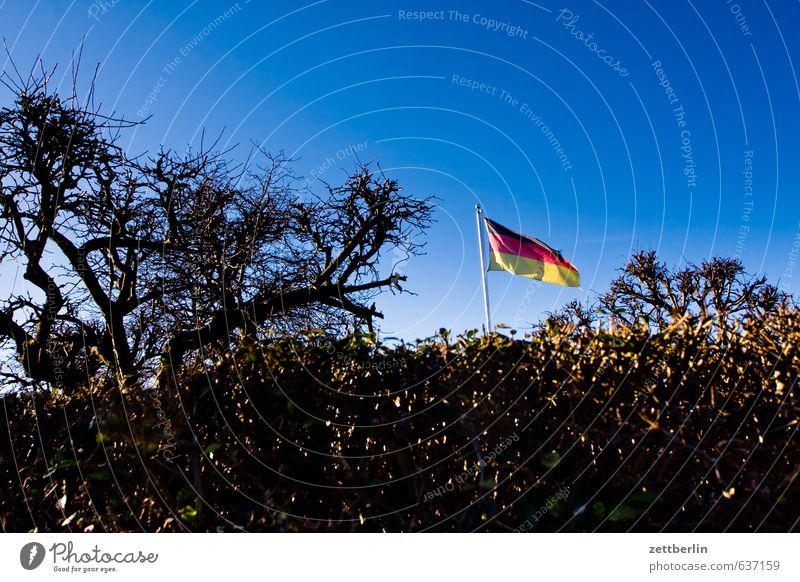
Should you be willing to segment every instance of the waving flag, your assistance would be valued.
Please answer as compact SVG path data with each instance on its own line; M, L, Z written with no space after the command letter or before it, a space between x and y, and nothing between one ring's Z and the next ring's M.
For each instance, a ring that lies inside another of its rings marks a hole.
M484 218L487 230L491 252L490 257L489 270L505 270L514 274L555 284L572 287L580 287L580 275L577 269L558 252L536 238L520 234L505 227L491 220Z

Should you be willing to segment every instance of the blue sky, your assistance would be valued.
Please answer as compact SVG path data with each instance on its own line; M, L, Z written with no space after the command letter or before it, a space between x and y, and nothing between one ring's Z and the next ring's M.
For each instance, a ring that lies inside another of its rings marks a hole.
M105 109L148 122L125 135L121 143L132 153L155 150L161 144L181 150L207 136L223 135L221 146L240 144L234 155L246 155L252 142L296 157L295 173L336 183L354 168L355 159L376 160L412 194L437 196L436 223L429 229L427 254L402 265L414 296L382 296L377 303L385 314L384 333L409 339L430 335L442 326L457 332L480 326L483 316L474 209L479 202L494 221L546 240L582 271L583 289L567 289L495 272L488 274L494 320L522 329L572 299L595 298L635 249L656 249L668 263L697 262L714 255L739 255L750 272L762 272L791 293L800 289L800 268L793 265L800 233L798 118L800 94L795 66L800 50L793 28L800 14L797 2L716 1L502 2L268 2L152 2L76 1L0 2L0 31L18 68L28 69L36 55L60 67L56 80L68 84L70 55L83 43L83 87L95 63L100 63L96 92Z

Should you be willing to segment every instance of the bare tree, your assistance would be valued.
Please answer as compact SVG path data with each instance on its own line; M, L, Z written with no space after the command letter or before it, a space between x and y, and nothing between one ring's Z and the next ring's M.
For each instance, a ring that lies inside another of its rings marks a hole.
M2 211L0 215L0 260L5 274L18 270L29 284L25 291L14 285L0 307L0 343L14 352L17 363L4 365L3 375L17 382L46 382L66 388L106 369L121 383L130 382L145 370L180 364L187 357L209 349L223 349L238 336L260 336L269 328L290 332L311 326L338 330L362 324L372 329L373 319L382 317L371 298L384 289L400 290L401 275L379 276L381 253L396 247L409 254L422 252L416 238L431 221L432 203L403 194L398 184L364 165L341 187L329 187L325 196L300 200L286 157L264 155L265 166L231 166L223 156L206 150L182 156L165 149L152 156L128 157L117 144L119 133L135 124L102 113L78 100L75 90L66 99L49 90L47 73L16 80L6 76L2 82L14 94L14 105L0 110L0 182L2 186Z
M681 319L703 323L711 322L717 331L727 331L737 317L760 317L767 312L775 311L787 298L763 276L748 277L739 259L715 257L700 264L670 270L657 257L655 251L638 251L620 271L620 275L612 282L608 291L600 297L599 303L602 310L617 321L631 327L643 325L660 329Z

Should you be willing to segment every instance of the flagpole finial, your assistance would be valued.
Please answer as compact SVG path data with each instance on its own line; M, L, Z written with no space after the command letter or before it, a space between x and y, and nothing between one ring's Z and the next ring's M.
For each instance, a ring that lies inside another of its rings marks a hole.
M483 212L482 208L481 208L480 204L476 204L475 206L476 210L479 214Z

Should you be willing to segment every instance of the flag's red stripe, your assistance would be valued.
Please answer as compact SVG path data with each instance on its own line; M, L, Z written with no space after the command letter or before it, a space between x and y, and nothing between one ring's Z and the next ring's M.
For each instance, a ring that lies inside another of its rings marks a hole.
M548 249L529 241L520 240L518 237L501 234L488 228L489 242L492 251L505 254L516 255L561 266L576 271L575 267L565 260L561 260Z

